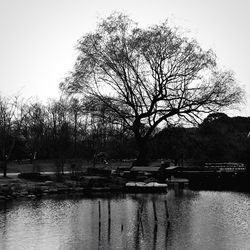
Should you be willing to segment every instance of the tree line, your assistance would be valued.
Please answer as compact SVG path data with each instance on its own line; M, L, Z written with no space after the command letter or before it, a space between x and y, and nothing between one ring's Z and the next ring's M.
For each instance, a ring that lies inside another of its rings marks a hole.
M96 154L104 153L109 160L135 159L138 153L133 133L124 126L117 122L117 117L110 114L108 107L96 102L96 100L82 100L71 98L62 98L59 100L52 100L45 105L39 102L24 102L17 98L8 99L0 98L0 147L1 153L0 157L3 170L6 174L8 161L17 161L25 159L43 159L60 160L64 162L69 159L82 159L93 160ZM186 165L188 162L194 165L202 165L206 162L241 162L249 164L250 140L249 135L250 129L250 118L242 117L229 117L223 113L214 113L207 116L198 126L186 127L178 125L174 126L167 126L155 132L149 141L150 150L149 155L151 159L170 159L176 165Z

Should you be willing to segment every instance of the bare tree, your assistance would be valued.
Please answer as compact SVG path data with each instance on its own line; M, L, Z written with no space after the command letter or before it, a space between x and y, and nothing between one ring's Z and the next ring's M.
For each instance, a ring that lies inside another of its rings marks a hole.
M220 110L238 104L242 99L243 91L237 84L231 71L219 71L216 65L216 58L212 50L204 51L194 39L189 39L180 34L178 29L169 27L167 22L144 29L139 28L136 24L125 15L115 13L106 19L100 22L95 32L86 34L79 40L78 47L79 54L74 69L61 85L61 88L69 94L83 94L87 97L93 96L106 105L122 120L124 125L133 131L139 152L136 164L142 165L147 163L146 159L148 154L148 142L152 134L159 125L164 122L170 123L177 120L185 120L189 122L200 119L202 113L208 113Z
M83 112L83 108L81 103L80 103L79 99L75 98L71 98L68 103L69 107L68 110L70 115L71 114L73 116L74 130L73 134L74 140L74 147L73 156L76 157L77 147L77 142L78 130L79 118L82 112Z
M17 96L11 99L5 98L0 97L0 149L2 161L3 172L3 176L6 177L7 175L7 164L10 159L18 137L21 135L21 130L24 118L26 114L23 104Z
M37 161L40 157L42 145L44 140L44 136L47 130L47 125L46 127L47 120L47 116L45 106L38 102L34 102L27 104L27 115L25 120L26 134L26 144L29 154L30 159L32 160L33 166L33 171L35 172L39 172L39 166Z

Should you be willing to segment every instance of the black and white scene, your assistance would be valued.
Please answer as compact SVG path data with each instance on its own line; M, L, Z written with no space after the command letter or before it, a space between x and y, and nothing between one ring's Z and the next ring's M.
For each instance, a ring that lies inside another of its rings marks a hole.
M175 0L24 0L0 0L0 250L215 250L250 250L250 71L249 67L250 49L250 2L246 0Z

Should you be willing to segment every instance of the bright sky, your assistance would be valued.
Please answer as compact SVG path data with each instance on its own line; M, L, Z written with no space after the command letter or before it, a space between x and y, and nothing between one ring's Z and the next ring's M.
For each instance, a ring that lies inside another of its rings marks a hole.
M141 26L147 26L151 24L156 24L168 18L173 25L178 26L187 31L206 49L211 48L215 51L221 68L234 70L238 82L246 87L248 103L235 115L250 116L250 70L249 66L250 50L250 0L244 0L128 0L124 1L118 0L0 0L0 95L10 95L19 94L25 97L37 97L42 100L59 96L58 84L72 68L76 57L75 45L80 37L85 33L95 29L98 19L106 16L115 11L121 11L127 14Z

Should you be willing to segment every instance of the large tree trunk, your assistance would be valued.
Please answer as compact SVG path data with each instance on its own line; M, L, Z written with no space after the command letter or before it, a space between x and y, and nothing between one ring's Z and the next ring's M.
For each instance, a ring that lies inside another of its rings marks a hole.
M149 147L148 149L149 139L147 138L140 138L136 139L136 140L138 152L138 155L136 160L134 161L133 166L147 166L149 163Z

